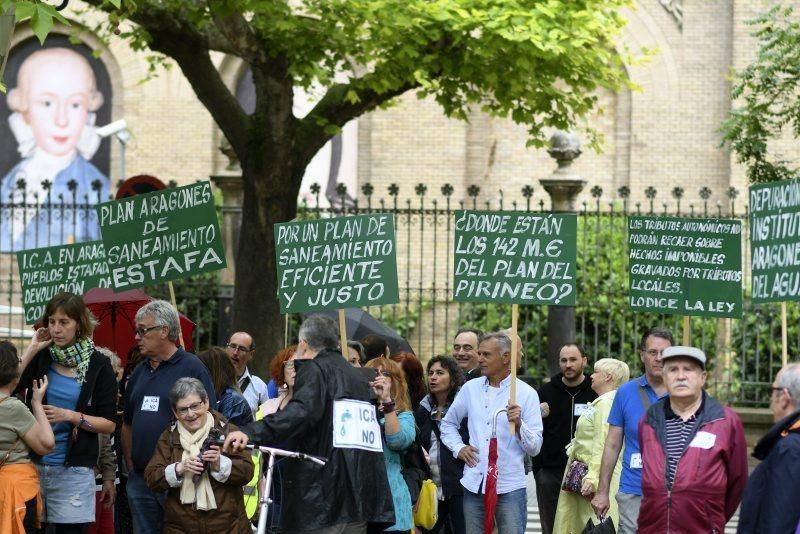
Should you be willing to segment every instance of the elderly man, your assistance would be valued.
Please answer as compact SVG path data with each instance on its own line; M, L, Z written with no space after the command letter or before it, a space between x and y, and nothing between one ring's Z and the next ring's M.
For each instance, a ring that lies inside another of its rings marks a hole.
M225 349L235 369L240 390L250 406L252 413L256 414L260 406L270 398L277 397L277 385L273 395L269 394L268 387L262 379L250 373L248 366L255 353L255 346L252 336L246 332L235 332L230 338Z
M542 445L542 422L538 396L535 390L517 378L515 403L510 403L510 385L511 339L505 333L497 332L481 336L478 348L478 362L482 377L464 384L444 417L441 427L441 441L457 458L465 463L461 484L464 488L463 507L467 534L483 534L485 512L483 495L488 466L488 455L494 415L499 409L507 409L507 416L500 419L497 424L498 468L497 491L498 497L495 518L499 532L503 534L524 534L527 518L526 481L524 463L525 455L537 455ZM469 444L464 444L458 428L465 417L468 418ZM515 434L511 434L507 421L515 423Z
M560 371L538 390L544 426L542 450L539 455L533 458L533 471L536 484L536 493L542 530L542 534L551 534L555 518L562 480L567 463L566 448L574 436L578 419L597 397L592 388L592 379L583 372L588 362L581 346L575 343L567 343L559 350L559 363Z
M481 330L473 328L460 328L454 337L452 355L465 375L465 382L480 377L481 373L478 362L478 354L477 352L479 339L482 334Z
M704 391L706 357L702 350L692 347L676 346L667 348L662 353L663 374L668 396L651 406L639 424L639 438L642 454L642 505L638 520L639 534L722 532L739 505L747 478L747 446L741 421L734 411L722 405Z
M324 469L307 461L291 460L282 464L283 496L281 512L281 533L298 532L321 534L365 533L368 522L381 529L394 524L393 502L385 467L380 437L380 427L375 416L375 407L370 403L371 387L364 375L345 360L340 352L338 327L332 318L322 315L311 315L301 324L295 362L296 384L292 398L282 410L227 436L224 449L241 450L250 440L271 445L287 442L286 448L328 459Z
M783 368L776 376L772 385L770 406L776 423L758 443L752 455L762 462L754 470L747 484L742 501L737 533L742 534L752 534L793 532L800 521L800 493L794 490L800 478L800 363L792 363Z
M628 382L618 389L608 419L609 429L602 456L598 489L592 501L592 506L598 516L604 516L609 508L609 491L612 474L617 463L624 439L625 446L619 490L616 496L620 516L618 530L619 534L635 534L642 496L641 483L642 461L638 437L638 424L648 407L667 393L663 381L661 360L663 351L672 344L672 336L669 330L663 328L655 327L644 332L639 345L639 354L645 371L643 375Z
M208 393L210 406L216 403L214 386L207 369L197 357L176 346L179 328L179 321L177 312L170 303L162 300L154 300L141 307L136 314L136 341L141 354L147 359L137 366L131 375L126 390L121 438L122 449L129 471L127 486L128 499L134 523L134 531L138 534L160 534L163 529L163 505L165 494L154 493L146 486L143 476L144 470L153 454L160 435L172 422L173 417L168 398L169 391L180 377L193 377L200 380Z

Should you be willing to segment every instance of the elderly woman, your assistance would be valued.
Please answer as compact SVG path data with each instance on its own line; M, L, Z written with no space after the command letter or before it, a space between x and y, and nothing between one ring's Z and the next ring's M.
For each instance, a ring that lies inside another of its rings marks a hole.
M39 480L36 467L30 462L30 451L43 456L54 450L55 441L51 426L43 410L42 401L47 388L47 377L43 377L41 381L35 380L33 384L32 405L33 413L19 400L11 395L19 380L19 359L16 348L6 340L0 343L0 532L13 534L32 533L38 521L37 512L41 507L39 497Z
M614 359L606 358L596 361L592 376L592 388L599 396L580 417L576 426L575 435L567 450L568 456L566 475L574 461L582 462L588 469L582 480L580 493L567 492L563 489L560 491L553 533L558 534L581 533L588 519L595 518L590 502L593 497L598 485L600 466L603 449L609 427L607 420L617 389L629 379L630 373L627 363ZM618 491L621 468L619 460L613 473L610 491L612 495ZM613 498L607 517L613 520L615 526L619 525L618 509Z
M382 430L384 458L393 499L396 523L385 531L400 531L407 532L414 528L411 497L402 472L401 455L414 442L416 434L415 422L408 394L408 390L403 372L398 364L386 357L379 357L367 362L366 367L377 369L378 373L373 385L378 401L379 420Z
M185 377L177 380L169 393L169 403L177 421L161 434L154 453L145 470L144 477L149 488L156 492L168 491L164 507L164 530L166 534L195 532L201 523L206 532L227 532L233 534L251 534L251 528L245 513L242 486L252 478L254 467L249 455L233 454L226 456L221 454L218 446L209 443L215 436L223 438L236 427L225 420L219 413L209 409L208 394L199 379Z
M24 370L16 390L18 394L30 390L34 381L46 377L48 385L43 408L55 436L55 449L45 456L32 455L38 470L44 507L44 522L53 526L56 534L84 533L95 520L95 467L99 452L98 434L112 434L116 428L117 384L115 375L109 360L93 347L92 334L96 321L80 296L70 293L58 293L46 304L42 320L45 327L37 329L21 360L20 368Z

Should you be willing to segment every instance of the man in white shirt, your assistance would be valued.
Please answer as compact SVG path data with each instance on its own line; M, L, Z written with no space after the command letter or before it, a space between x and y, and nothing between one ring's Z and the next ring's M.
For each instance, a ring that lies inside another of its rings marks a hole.
M226 351L236 371L238 384L254 415L255 415L260 405L270 398L267 387L263 380L249 372L248 363L254 357L255 348L251 334L244 332L234 332L226 346Z
M499 419L497 426L498 472L497 490L498 496L495 518L499 532L506 534L524 534L527 517L526 481L524 463L525 454L535 456L541 449L543 427L538 396L535 390L521 380L516 380L516 403L510 403L510 384L511 339L506 333L496 332L481 336L477 355L482 377L465 383L453 402L442 422L441 431L442 441L465 465L461 483L464 488L463 507L467 534L482 534L484 522L484 494L488 464L489 442L491 438L493 418L498 409L507 408L507 417ZM469 444L464 444L458 432L459 425L464 417L468 417ZM515 422L515 435L510 434L508 422Z

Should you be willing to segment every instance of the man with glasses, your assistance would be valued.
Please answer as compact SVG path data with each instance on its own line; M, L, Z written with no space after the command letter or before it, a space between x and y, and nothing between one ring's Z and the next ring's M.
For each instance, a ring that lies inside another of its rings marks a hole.
M771 387L770 406L776 424L760 440L754 449L753 456L761 462L754 470L746 486L742 502L737 533L742 534L793 532L800 521L800 492L794 491L800 476L800 363L791 363L778 372Z
M273 382L274 392L270 394L267 384L260 378L250 373L248 368L248 364L255 354L255 345L251 335L245 332L234 332L226 346L226 351L236 371L237 379L240 390L250 406L252 413L255 414L260 406L269 399L278 396L277 386Z
M673 340L671 332L664 328L656 327L648 329L643 335L639 345L639 355L644 367L644 374L621 386L616 395L608 418L609 428L603 452L597 492L592 500L592 507L598 516L605 516L609 508L609 493L612 474L618 461L624 438L625 449L622 460L622 469L619 490L616 496L619 511L620 521L617 531L621 534L636 534L637 524L642 497L641 481L642 471L642 458L639 444L638 431L639 422L650 405L666 394L666 387L663 380L661 358L664 350L672 345Z
M146 486L143 476L144 470L153 454L160 434L172 423L173 416L168 398L169 391L179 378L192 377L201 380L208 394L210 406L216 405L215 390L208 370L196 356L176 346L179 329L179 321L177 312L170 303L162 300L154 300L141 307L135 317L137 345L145 359L132 373L126 389L121 440L122 449L129 472L127 494L134 524L134 531L138 534L160 534L163 529L163 504L166 494L153 492Z

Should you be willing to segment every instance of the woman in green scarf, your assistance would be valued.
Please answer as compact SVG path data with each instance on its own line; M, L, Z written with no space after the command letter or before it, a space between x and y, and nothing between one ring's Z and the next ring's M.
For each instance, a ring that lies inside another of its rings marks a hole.
M98 455L98 434L110 434L114 432L116 417L117 387L114 372L108 359L95 349L92 339L92 334L96 321L80 296L70 293L59 293L46 304L41 324L45 325L36 330L22 358L21 367L23 371L16 393L31 393L33 381L47 376L49 386L43 404L43 408L55 436L56 448L46 456L32 456L38 469L44 507L43 522L53 526L56 534L80 534L86 532L89 524L95 521L95 485L93 469Z

